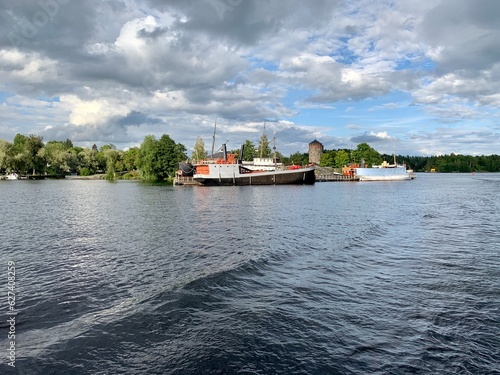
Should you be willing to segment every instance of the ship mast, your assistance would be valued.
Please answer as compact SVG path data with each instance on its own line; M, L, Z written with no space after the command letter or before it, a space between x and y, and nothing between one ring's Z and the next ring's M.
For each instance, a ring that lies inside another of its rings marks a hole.
M211 158L215 157L214 156L215 139L216 135L216 126L217 116L215 119L214 129L213 138L211 153Z
M276 171L277 160L276 153L276 137L274 137L273 140L273 153L274 165Z

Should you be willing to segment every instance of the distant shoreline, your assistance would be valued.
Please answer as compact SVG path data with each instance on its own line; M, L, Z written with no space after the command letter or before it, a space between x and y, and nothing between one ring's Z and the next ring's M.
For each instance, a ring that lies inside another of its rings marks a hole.
M81 176L67 175L66 174L65 179L80 180L98 180L105 179L105 174L97 174L93 175L87 176Z

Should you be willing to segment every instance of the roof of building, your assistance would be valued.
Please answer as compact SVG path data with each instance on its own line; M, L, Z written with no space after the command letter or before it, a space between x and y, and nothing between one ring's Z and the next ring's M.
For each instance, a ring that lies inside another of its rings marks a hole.
M314 141L313 139L313 141L308 144L310 145L317 144L323 146L321 142L320 142L315 139Z

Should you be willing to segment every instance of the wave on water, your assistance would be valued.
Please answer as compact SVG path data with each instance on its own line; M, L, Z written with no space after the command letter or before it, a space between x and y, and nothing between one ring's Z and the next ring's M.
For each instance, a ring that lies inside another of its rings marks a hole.
M498 319L500 274L498 255L500 238L496 230L498 199L492 193L495 185L466 176L423 176L404 184L323 183L312 187L206 188L169 188L130 183L70 185L79 203L73 204L63 183L50 182L35 184L52 212L35 217L25 199L31 185L22 183L17 198L23 223L0 222L0 230L17 230L20 234L11 237L3 255L16 259L19 303L18 345L16 371L20 374L234 374L299 374L500 373L500 323ZM473 193L478 202L467 199ZM53 202L65 201L63 208ZM48 220L51 225L38 225Z

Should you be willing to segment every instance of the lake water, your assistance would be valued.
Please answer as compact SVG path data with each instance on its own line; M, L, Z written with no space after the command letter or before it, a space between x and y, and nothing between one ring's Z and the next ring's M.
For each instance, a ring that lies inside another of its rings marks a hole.
M2 305L0 329L1 374L444 374L500 374L500 174L419 174L416 180L400 182L347 182L317 183L313 186L188 187L156 186L135 182L79 181L0 181L0 250ZM15 262L15 368L9 366L8 262Z

